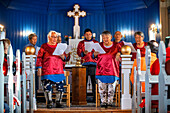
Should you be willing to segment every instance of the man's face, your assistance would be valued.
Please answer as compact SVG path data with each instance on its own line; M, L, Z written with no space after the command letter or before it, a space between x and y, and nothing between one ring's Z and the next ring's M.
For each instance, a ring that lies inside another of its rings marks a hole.
M53 45L56 45L57 41L57 34L53 32L52 34L51 32L51 37L47 37L49 38L49 42Z
M106 45L110 44L108 43L111 42L112 36L110 35L102 35L102 39L105 45Z
M61 43L62 41L61 36L59 36L57 40L57 43Z
M117 31L114 36L116 41L119 42L121 40L122 36L121 32Z
M135 38L135 40L137 44L141 44L142 43L144 38L142 36L138 35L136 35Z
M92 34L89 30L89 32L87 32L83 35L85 36L87 40L91 40L92 36Z
M36 45L37 41L37 37L35 35L34 38L33 36L31 40L29 40L31 44Z

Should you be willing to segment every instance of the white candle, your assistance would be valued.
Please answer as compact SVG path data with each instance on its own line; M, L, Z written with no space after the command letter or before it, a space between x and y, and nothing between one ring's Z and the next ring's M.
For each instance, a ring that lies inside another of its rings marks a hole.
M97 34L93 33L93 37L96 37L96 35Z
M102 35L100 35L100 42L102 42Z

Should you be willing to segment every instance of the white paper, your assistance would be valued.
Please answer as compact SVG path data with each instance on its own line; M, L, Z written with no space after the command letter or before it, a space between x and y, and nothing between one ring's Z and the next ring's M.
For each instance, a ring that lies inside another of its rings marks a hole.
M35 55L38 55L38 51L40 50L40 47L36 47L36 51Z
M53 55L62 55L67 48L67 44L65 43L59 43L53 53Z
M65 51L66 55L67 54L72 51L72 46L70 45L68 45L66 50Z
M135 53L136 52L137 52L131 42L124 42L124 45L127 45L131 47L131 52Z
M100 45L99 43L94 43L93 45L93 49L98 52L100 53L98 54L105 54L106 53Z
M94 45L93 41L91 42L85 42L85 50L88 50L86 51L91 52L93 48L93 43Z

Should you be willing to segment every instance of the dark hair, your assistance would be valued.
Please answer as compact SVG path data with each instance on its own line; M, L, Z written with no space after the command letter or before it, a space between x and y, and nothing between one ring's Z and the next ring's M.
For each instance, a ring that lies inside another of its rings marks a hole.
M84 34L87 32L91 32L92 34L92 30L88 28L86 30L85 28Z
M138 32L135 32L134 36L139 35L144 38L144 33L140 31L136 31Z
M28 37L30 41L33 37L37 37L38 36L34 33L30 34Z
M170 44L170 38L165 38L165 45L167 49L169 42Z
M152 40L147 43L148 46L150 47L152 53L157 53L158 52L159 43L156 41L155 40ZM155 45L154 43L157 43L157 45ZM158 46L157 45L158 45Z
M6 39L1 39L0 41L2 41L4 46L4 49L9 47L11 42L10 41L8 38L4 38Z
M111 35L111 32L107 31L105 31L101 33L103 34L101 35Z

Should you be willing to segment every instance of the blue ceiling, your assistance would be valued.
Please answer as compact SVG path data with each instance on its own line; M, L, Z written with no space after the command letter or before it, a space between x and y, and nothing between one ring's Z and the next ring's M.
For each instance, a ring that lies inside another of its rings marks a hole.
M104 12L108 13L113 12L119 12L133 10L144 8L146 8L152 4L155 0L0 0L0 3L4 5L7 9L14 9L18 10L35 12L40 13L56 13L58 12L72 10L74 4L78 3L81 7L80 9L82 9L88 12Z

